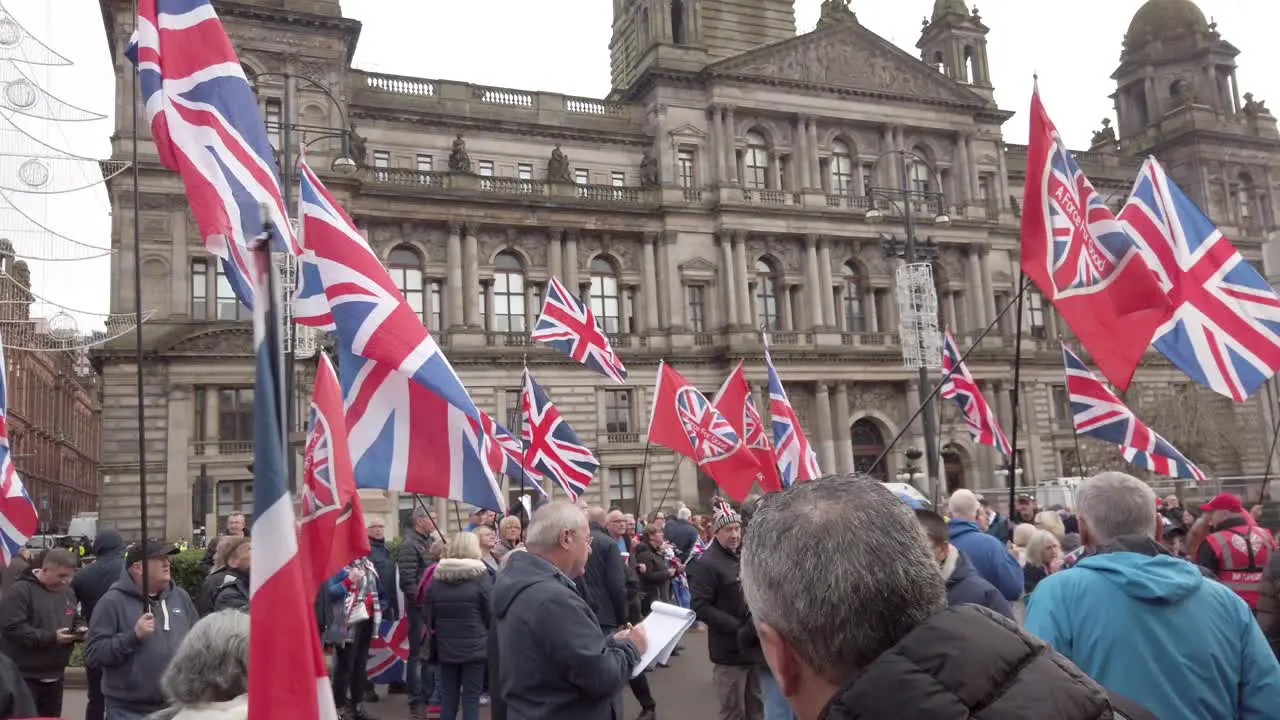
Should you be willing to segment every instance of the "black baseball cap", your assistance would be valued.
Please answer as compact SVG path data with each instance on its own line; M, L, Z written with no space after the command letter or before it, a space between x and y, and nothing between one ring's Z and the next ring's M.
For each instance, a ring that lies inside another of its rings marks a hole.
M129 547L125 555L126 565L131 565L136 562L140 562L145 559L151 559L175 555L180 552L175 546L148 540L140 543L135 543Z

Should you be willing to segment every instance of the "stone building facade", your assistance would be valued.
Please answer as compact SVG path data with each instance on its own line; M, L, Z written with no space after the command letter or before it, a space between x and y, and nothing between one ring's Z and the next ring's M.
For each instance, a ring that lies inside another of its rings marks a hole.
M858 22L847 1L826 0L817 30L797 37L792 0L615 0L611 51L612 93L604 100L361 71L350 66L360 23L342 18L336 0L215 2L276 136L297 124L294 140L315 140L308 155L448 354L478 402L517 429L520 370L525 362L603 464L587 498L643 511L674 501L704 502L713 489L691 466L643 443L656 365L665 359L710 395L739 357L759 392L764 375L759 326L770 327L772 355L825 470L867 468L916 410L914 374L902 368L893 280L908 207L917 219L918 240L933 250L942 318L966 347L1016 296L1019 208L1027 148L1005 144L1001 127L1013 114L994 105L986 47L989 29L963 0L936 0L914 57ZM145 328L147 467L156 535L188 532L194 477L216 483L217 513L244 506L249 488L247 426L253 371L249 325L203 250L176 177L162 170L140 123L143 306L158 311ZM1079 157L1097 185L1122 200L1144 152L1156 152L1191 195L1209 206L1244 253L1257 259L1273 217L1271 168L1280 166L1280 136L1266 111L1235 99L1233 50L1190 2L1153 1L1135 16L1116 78L1120 136L1103 134ZM1075 473L1057 335L1066 331L1036 294L1026 299L1019 437L1023 485ZM527 338L551 276L587 297L631 373L627 387L614 386ZM134 355L124 343L103 350L104 461L113 478L102 511L124 529L137 529ZM946 485L989 489L1007 483L993 452L972 445L958 416L944 405L940 420ZM970 366L1010 429L1014 319L1009 311L970 359ZM1224 409L1248 447L1199 459L1220 476L1262 472L1270 414L1255 403ZM117 179L111 190L118 264L113 270L112 310L132 308L132 201L127 179ZM125 1L102 0L122 89L132 80L121 53L132 25ZM324 172L339 146L319 136L349 126L361 169L353 177ZM1186 379L1154 358L1139 374L1139 387L1167 388ZM120 93L115 152L124 157L132 141L127 93ZM1191 103L1175 104L1168 94L1176 75L1195 85ZM898 478L907 463L897 448L876 474ZM924 448L917 422L899 446Z
M6 349L4 355L6 422L12 462L38 512L40 533L63 533L74 514L98 510L102 480L99 474L101 425L98 376L83 360L83 351ZM0 335L6 338L30 337L32 330L30 319L30 272L25 261L14 259L12 246L5 240L0 240Z

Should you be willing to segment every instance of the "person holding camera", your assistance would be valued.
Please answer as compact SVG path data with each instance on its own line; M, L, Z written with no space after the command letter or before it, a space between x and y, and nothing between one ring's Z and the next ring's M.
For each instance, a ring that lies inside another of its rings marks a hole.
M64 671L70 659L74 643L83 637L83 629L77 621L77 600L69 585L77 564L76 556L66 549L54 548L45 552L39 567L28 568L0 598L0 651L15 661L35 703L36 712L39 717L61 717Z

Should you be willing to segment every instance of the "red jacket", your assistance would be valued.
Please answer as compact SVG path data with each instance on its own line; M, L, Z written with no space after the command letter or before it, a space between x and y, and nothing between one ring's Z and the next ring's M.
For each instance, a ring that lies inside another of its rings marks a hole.
M1206 539L1216 559L1216 578L1238 594L1252 609L1256 609L1261 588L1262 574L1275 547L1274 540L1268 531L1251 523L1234 525L1211 533Z

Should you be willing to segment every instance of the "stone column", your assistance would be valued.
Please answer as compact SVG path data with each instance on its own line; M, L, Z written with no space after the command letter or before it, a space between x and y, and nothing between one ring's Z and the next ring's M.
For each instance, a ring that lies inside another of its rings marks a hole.
M967 204L972 198L969 191L969 174L965 141L963 134L957 134L953 149L954 167L952 182L956 190L956 196L955 201L959 204Z
M532 331L536 320L542 308L534 306L535 298L535 284L526 281L524 285L524 293L523 291L525 313L524 314L526 331Z
M166 454L164 526L167 537L189 537L191 533L191 495L194 486L188 479L191 474L188 463L195 413L191 386L175 386L170 387L167 395L169 423L167 429ZM217 406L206 405L206 415L217 415Z
M810 187L808 164L807 135L804 130L808 119L797 114L794 118L793 125L794 149L793 172L796 183L796 189L801 191Z
M981 249L971 245L967 250L969 281L970 316L973 320L973 330L983 330L989 321L986 311L984 297L981 262Z
M817 447L820 465L826 473L836 466L834 445L832 433L833 425L829 388L827 383L819 381L816 385L816 417L819 442Z
M850 413L848 393L850 388L849 384L837 383L834 388L833 400L834 404L834 414L833 443L835 447L840 472L852 472L854 467L854 459L850 434Z
M889 154L885 154L880 161L884 173L880 176L885 179L883 185L896 189L899 187L898 173L899 169L899 159ZM894 128L890 125L886 124L882 130L882 152L887 153L900 149L895 145Z
M737 184L736 139L734 112L733 107L724 107L722 136L725 141L725 149L724 159L728 172L726 176L730 184Z
M660 327L658 298L659 292L656 277L656 260L655 245L657 238L657 233L645 233L643 243L642 270L642 288L641 292L644 298L645 309L643 329L648 333L656 332Z
M966 160L969 170L969 175L970 197L977 201L981 196L980 192L979 169L973 143L974 137L970 134L966 134L965 139Z
M733 242L734 267L739 294L738 299L739 314L737 321L739 325L750 327L754 325L751 296L748 287L750 277L747 260L746 232L734 232Z
M459 328L464 327L463 258L461 237L466 233L464 223L450 221L446 252L447 275L446 279L447 293L446 320L449 328Z
M712 141L710 149L716 159L715 165L717 182L722 185L727 183L729 175L726 164L727 153L725 148L727 143L725 136L724 109L722 105L714 105L711 109L711 134Z
M988 247L981 247L980 252L980 266L982 299L987 323L993 322L998 314L998 310L995 305L995 298L992 285L991 271L989 262L990 254Z
M620 290L619 303L619 324L617 333L623 335L631 335L631 326L636 325L642 333L648 328L645 324L650 320L645 317L645 323L634 322L636 311L634 298L637 292L637 285L621 285Z
M564 228L553 227L548 230L548 268L551 275L562 282L564 282L563 269L563 248L562 239L564 232Z
M1010 209L1010 193L1008 179L1009 174L1005 146L1004 142L1001 140L997 142L997 152L999 179L998 183L1000 198L999 206L1003 212Z
M821 188L820 167L819 155L820 153L817 132L817 122L816 118L809 118L808 123L808 148L810 161L809 188Z
M843 283L839 285L833 286L834 328L842 332L848 333L853 331L849 324L849 319L844 311L845 305L845 296L848 291L846 286Z
M811 291L809 300L811 329L816 330L822 327L824 319L823 309L824 305L820 277L818 250L818 235L807 235L806 242L807 276L806 281Z
M821 296L823 300L822 309L823 324L827 327L836 327L836 310L833 304L833 289L831 242L831 238L825 238L821 240L820 251L818 280L821 286Z
M474 329L479 327L480 323L478 301L478 292L479 288L478 273L479 260L478 255L478 240L475 234L475 229L464 225L463 242L462 284L463 304L465 323L467 327Z
M731 234L727 231L723 231L718 235L722 253L721 264L721 272L723 288L725 296L724 315L725 320L724 324L727 328L736 325L738 320L737 300L738 296L735 279L733 255L731 241Z
M496 331L497 325L494 314L494 281L490 279L481 281L481 289L483 297L483 311L480 318L484 330L489 331Z
M794 331L794 327L792 315L791 292L794 285L786 284L780 289L778 301L779 301L779 311L782 332L790 332Z
M769 170L771 187L770 189L779 191L783 190L781 170L781 153L777 149L770 151L770 166Z
M570 229L566 233L563 245L563 267L564 275L562 280L567 289L576 296L580 293L579 282L579 265L577 248L578 230Z
M658 264L662 271L664 277L663 282L668 300L665 321L669 329L683 329L685 325L684 307L685 303L684 295L676 253L673 247L678 238L678 233L674 231L666 231L661 238L658 248Z

